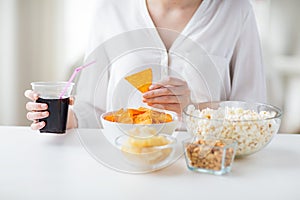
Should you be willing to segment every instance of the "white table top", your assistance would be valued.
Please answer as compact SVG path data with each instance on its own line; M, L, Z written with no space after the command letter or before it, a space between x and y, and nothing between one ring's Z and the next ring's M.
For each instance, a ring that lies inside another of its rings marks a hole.
M104 166L90 155L82 145L79 139L77 132L73 130L64 135L45 135L31 130L27 127L0 127L0 199L49 199L53 200L62 199L140 199L187 199L283 199L292 200L300 199L300 135L278 134L270 144L260 152L242 159L235 161L231 173L223 176L212 175L192 172L187 169L183 158L179 159L176 163L162 170L146 174L129 174L118 172Z

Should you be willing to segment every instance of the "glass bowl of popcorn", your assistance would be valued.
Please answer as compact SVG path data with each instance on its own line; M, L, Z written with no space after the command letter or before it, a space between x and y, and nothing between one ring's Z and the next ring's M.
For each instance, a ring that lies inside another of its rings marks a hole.
M270 143L270 142L279 129L281 122L281 117L282 113L280 109L274 106L268 104L237 101L221 101L217 102L206 102L195 104L191 104L185 107L183 111L183 115L187 130L191 134L195 136L199 135L202 136L207 136L235 140L238 146L236 150L236 157L240 157L250 155L260 150Z

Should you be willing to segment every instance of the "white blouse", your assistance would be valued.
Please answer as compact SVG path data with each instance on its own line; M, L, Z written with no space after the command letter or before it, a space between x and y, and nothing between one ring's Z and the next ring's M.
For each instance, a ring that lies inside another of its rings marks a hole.
M151 18L147 9L146 0L100 0L97 6L89 44L87 49L85 62L96 60L96 64L82 71L77 86L76 102L73 108L78 120L79 127L92 128L102 127L99 118L101 113L126 107L134 107L145 106L142 102L142 94L135 89L126 81L124 77L147 68L152 68L154 82L159 80L166 76L174 76L185 80L188 84L191 91L191 98L193 102L228 100L237 100L262 102L266 100L265 80L260 43L256 22L252 6L248 0L204 0L184 29L175 40L169 50L166 49ZM176 34L173 30L169 30L171 35Z

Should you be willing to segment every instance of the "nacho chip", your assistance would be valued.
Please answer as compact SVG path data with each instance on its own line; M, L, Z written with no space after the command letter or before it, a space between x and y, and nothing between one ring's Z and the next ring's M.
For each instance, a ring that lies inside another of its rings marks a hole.
M146 112L137 116L134 120L135 124L152 124L152 120L153 121L151 117L151 115L149 111Z
M141 92L144 93L150 90L149 89L149 88L152 84L152 69L150 68L145 70L144 70L140 72L136 73L126 77L125 78L127 81Z
M121 109L115 112L110 115L105 115L104 119L112 122L116 122L130 124L156 124L170 122L172 121L172 117L171 115L166 113L153 110L141 107L137 109L131 109L133 108L127 109Z

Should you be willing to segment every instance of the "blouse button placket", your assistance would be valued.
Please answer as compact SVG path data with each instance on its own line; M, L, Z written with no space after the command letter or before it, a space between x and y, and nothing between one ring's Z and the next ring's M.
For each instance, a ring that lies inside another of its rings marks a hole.
M161 57L161 77L162 79L168 76L169 74L169 55L167 51L163 51Z

